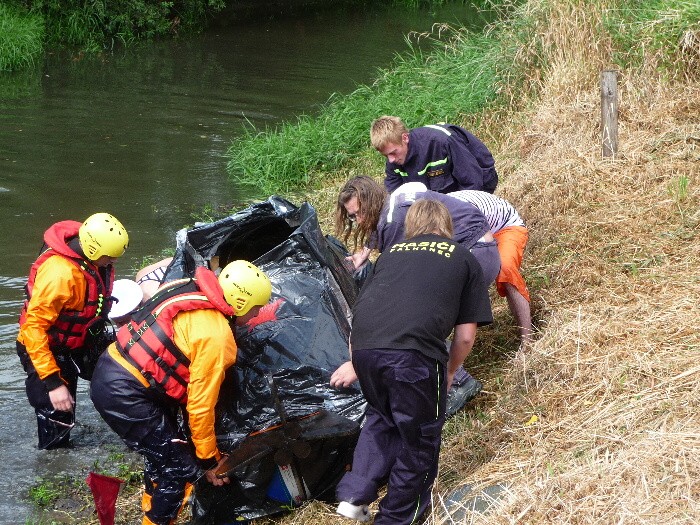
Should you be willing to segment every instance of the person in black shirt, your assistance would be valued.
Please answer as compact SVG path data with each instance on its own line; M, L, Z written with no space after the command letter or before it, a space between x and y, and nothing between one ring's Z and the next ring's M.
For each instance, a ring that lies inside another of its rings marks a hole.
M350 344L352 362L368 405L366 417L354 454L352 470L345 474L337 487L338 514L363 521L369 520L368 504L377 499L380 486L388 479L388 491L380 503L374 525L411 524L424 513L430 500L430 491L437 472L442 429L445 419L447 391L457 371L471 351L477 327L493 322L490 301L480 266L470 251L452 240L452 221L448 209L438 201L421 199L409 208L405 225L406 240L394 244L381 254L367 279L353 308L353 323ZM446 350L445 339L455 330L450 349Z
M396 242L404 240L405 217L414 200L427 199L441 202L448 210L452 223L453 239L472 253L481 266L485 280L489 285L500 271L500 257L497 245L491 233L488 221L481 211L473 205L451 196L425 190L425 185L415 182L402 185L388 196L384 187L369 176L357 176L347 181L339 193L336 208L336 233L346 244L351 237L356 247L363 246L349 257L356 269L361 268L370 255L371 247L383 251ZM480 392L482 383L471 376L463 367L458 372L448 395L448 414L452 415ZM332 385L347 387L358 379L349 360L332 374Z

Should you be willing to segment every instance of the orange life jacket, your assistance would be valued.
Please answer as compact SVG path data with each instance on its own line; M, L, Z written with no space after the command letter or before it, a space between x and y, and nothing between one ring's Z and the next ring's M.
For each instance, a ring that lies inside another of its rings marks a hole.
M25 291L26 297L20 315L19 324L22 325L26 321L28 305L32 295L36 275L40 267L48 258L58 255L73 263L83 271L87 286L83 310L67 310L61 311L55 323L48 331L49 345L51 349L64 348L74 350L82 348L85 343L90 328L97 322L106 322L109 310L114 273L111 266L105 268L105 279L101 276L99 268L69 247L68 242L77 236L81 223L74 221L61 221L50 227L44 234L45 249L31 267Z
M164 286L141 308L132 314L132 320L121 328L117 333L116 348L132 365L136 367L153 388L182 404L186 404L190 361L174 343L173 319L180 312L202 309L216 309L228 316L234 315L234 309L225 302L222 290L214 273L200 266L195 273L195 278L177 280Z

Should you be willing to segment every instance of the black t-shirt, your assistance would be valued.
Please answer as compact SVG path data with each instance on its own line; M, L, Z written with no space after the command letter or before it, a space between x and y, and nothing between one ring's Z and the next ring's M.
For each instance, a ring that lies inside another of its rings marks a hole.
M393 349L415 349L446 364L448 357L445 341L455 325L468 323L489 324L493 320L487 288L480 266L472 254L465 248L449 239L435 235L422 235L407 241L396 243L382 253L362 289L353 309L353 324L351 336L352 349L388 348Z

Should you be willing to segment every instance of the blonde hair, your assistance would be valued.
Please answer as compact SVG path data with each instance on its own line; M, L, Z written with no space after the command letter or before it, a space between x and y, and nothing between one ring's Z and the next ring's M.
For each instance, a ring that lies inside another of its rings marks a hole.
M404 227L406 239L410 239L419 235L430 234L434 234L451 239L453 236L453 222L449 211L445 205L439 201L427 199L419 199L410 206L406 215Z
M402 135L410 131L399 117L391 116L382 116L372 122L370 133L371 146L378 150L382 149L388 144L402 144Z

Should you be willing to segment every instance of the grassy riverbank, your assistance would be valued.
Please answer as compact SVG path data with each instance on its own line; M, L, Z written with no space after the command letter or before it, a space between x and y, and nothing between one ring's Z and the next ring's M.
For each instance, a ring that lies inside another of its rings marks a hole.
M546 0L523 3L510 23L493 29L487 37L496 39L495 105L473 114L451 113L442 117L464 124L492 146L502 178L497 193L514 203L528 221L531 236L523 268L532 293L534 318L538 326L537 342L528 354L520 354L505 300L493 296L496 324L481 331L467 367L486 384L482 394L446 426L431 523L519 524L604 523L692 523L699 520L700 438L697 305L700 300L700 250L697 241L700 230L700 77L700 16L696 2L627 2ZM351 160L335 170L310 170L309 188L304 195L317 206L330 232L334 199L341 184L350 176L364 172L380 178L384 160L367 147L367 118L359 148L350 154ZM608 67L620 70L620 148L616 159L601 158L599 74ZM499 485L507 488L487 516L466 511L452 522L446 512L448 494L466 483L478 489ZM314 502L286 517L262 523L340 525L346 521L334 515L332 506ZM427 94L406 89L391 112L409 117L413 125L430 121L405 108L416 94L422 105ZM344 126L349 109L336 118L338 127ZM459 38L445 43L449 51L462 44ZM430 76L430 63L415 76ZM334 119L321 116L322 125Z
M322 184L328 173L340 168L367 149L369 123L380 114L401 114L408 126L477 114L496 98L495 80L498 66L498 41L490 37L462 34L447 26L437 29L441 35L453 34L453 39L446 45L441 39L435 42L435 52L425 55L417 45L398 59L391 69L382 71L372 86L361 86L348 96L331 98L318 116L301 116L297 122L285 123L274 132L260 133L254 129L235 139L229 150L228 170L239 183L250 183L261 189L262 193L286 192L301 188L312 188ZM437 35L414 35L414 38L435 40Z
M187 33L199 32L213 25L226 25L233 22L255 17L271 18L289 16L299 12L346 8L353 9L366 9L367 0L269 0L262 2L251 0L126 0L85 2L81 0L68 0L60 2L44 0L5 0L0 6L0 73L25 69L37 62L45 51L60 48L74 49L79 52L99 52L112 50L119 46L128 46L138 41L159 38L168 38ZM451 0L386 0L372 4L415 7L445 4Z
M673 71L683 61L690 58L697 44L685 31L697 26L700 10L697 3L686 0L592 2L591 9L599 13L596 27L580 28L591 33L568 35L564 33L592 23L593 12L557 32L546 28L553 1L526 2L518 9L509 0L483 3L494 7L509 21L496 23L483 34L474 34L447 26L437 27L432 34L412 35L412 48L400 56L389 70L382 70L373 84L361 86L348 96L333 96L317 115L300 117L297 122L288 122L275 129L260 130L252 128L245 135L235 138L229 150L228 171L237 182L253 184L266 193L318 187L328 175L367 151L369 122L381 114L399 114L411 128L428 122L464 120L497 136L500 128L489 123L494 112L510 112L538 99L543 82L553 66L573 49L558 49L558 45L586 45L594 55L569 66L567 83L575 84L596 79L600 67L637 68L652 59L663 71ZM419 40L431 40L435 45L434 52L427 53L415 43ZM567 14L576 9L563 2L563 8ZM685 68L692 72L692 63ZM569 38L576 42L560 41Z
M43 50L43 41L45 29L43 20L40 16L34 15L15 7L0 3L0 72L5 71L24 68L34 63Z
M496 193L513 202L527 221L531 234L523 270L531 291L538 339L528 354L517 354L518 342L504 298L493 297L495 324L481 330L466 367L485 384L484 392L446 425L440 468L429 523L519 524L690 523L700 522L700 388L698 308L700 301L700 188L700 15L695 1L530 0L519 7L513 19L476 40L487 40L492 88L484 87L484 101L449 113L420 113L423 104L431 104L429 94L406 88L384 111L403 115L413 126L443 118L469 127L492 148L502 178ZM325 164L309 168L295 197L309 200L318 210L324 230L332 233L332 210L338 189L349 176L365 173L381 178L383 159L368 148L367 129L372 116L352 116L349 104L335 106L338 128L354 118L358 133L344 160L328 170L329 151L319 137L316 154ZM601 158L599 73L612 66L620 71L620 149L615 159ZM452 521L447 516L446 496L465 483L477 489L499 485L506 488L487 515L468 512ZM257 523L340 525L348 522L333 514L333 506L313 501L287 515ZM139 508L137 496L120 498L116 523L133 524ZM471 46L470 36L458 31L445 40L443 54L461 62L460 45ZM432 63L442 60L429 58L416 74L403 73L407 87L417 78L429 78ZM265 153L272 157L293 156L282 149ZM71 522L97 524L94 517ZM463 74L463 81L472 86L473 75ZM330 114L318 120L331 126ZM330 130L316 137L334 136Z
M156 2L145 0L84 2L79 0L68 0L64 2L7 0L0 7L0 72L23 69L37 61L46 49L65 47L91 52L108 50L120 45L128 45L138 40L172 35L182 32L201 30L214 15L222 10L227 3L223 0L183 0Z

